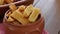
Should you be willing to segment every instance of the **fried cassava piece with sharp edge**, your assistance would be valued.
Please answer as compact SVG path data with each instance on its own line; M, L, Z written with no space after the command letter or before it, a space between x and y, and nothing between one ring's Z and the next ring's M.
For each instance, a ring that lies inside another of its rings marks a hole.
M38 8L34 8L33 11L29 17L29 21L34 22L35 22L38 17L40 13L40 10Z
M17 20L18 21L22 24L25 25L29 23L29 20L23 17L22 15L23 14L18 11L14 11L10 16Z
M23 25L30 24L31 21L32 23L36 21L40 13L40 9L35 7L33 7L33 5L26 6L22 5L17 8L16 5L13 4L9 6L12 11L12 13L8 16L10 16L8 20L9 22L9 20L12 21L13 21L13 18L16 22L17 21ZM11 8L11 6L12 6L12 7ZM15 9L14 10L14 8L15 8ZM11 17L12 17L12 18L11 19Z

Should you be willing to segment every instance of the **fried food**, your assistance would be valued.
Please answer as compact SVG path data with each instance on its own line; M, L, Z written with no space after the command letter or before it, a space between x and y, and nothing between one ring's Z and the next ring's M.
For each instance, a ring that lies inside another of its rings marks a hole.
M0 5L4 4L4 0L0 0Z
M7 16L11 16L9 15L13 12L10 11L6 16L9 17Z
M15 1L13 0L4 0L6 4L7 3L11 3Z
M40 10L38 8L34 8L33 11L29 17L29 21L31 22L35 22L38 17L39 13L40 15Z
M23 14L18 11L14 11L10 16L17 20L18 21L23 25L25 25L29 23L28 19L25 18L21 15Z
M12 11L17 10L17 9L16 5L11 3L9 7Z
M26 17L28 17L32 11L33 10L33 6L31 5L29 5L29 7L28 5L24 11L23 15Z
M8 21L10 20L10 21L14 21L14 24L22 24L22 25L27 25L27 24L30 24L31 21L32 23L36 21L40 13L40 11L39 8L36 8L31 5L27 6L22 5L18 7L18 10L17 7L13 4L9 6L12 11L12 13L11 14L8 13L8 16L11 16L8 18ZM16 23L15 23L16 20ZM13 17L11 18L11 17ZM13 19L15 19L13 20ZM13 18L13 19L12 18ZM14 21L15 20L15 21Z
M13 22L15 20L9 16L10 17L6 20L9 22Z
M0 0L0 5L7 4L9 4L14 2L14 0Z
M22 5L20 6L19 6L18 10L20 11L24 11L26 7L27 6Z

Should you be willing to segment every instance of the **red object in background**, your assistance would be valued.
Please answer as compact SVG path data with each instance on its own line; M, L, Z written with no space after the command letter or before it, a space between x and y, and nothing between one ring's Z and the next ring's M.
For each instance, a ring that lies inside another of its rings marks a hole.
M0 34L5 34L3 24L1 22L0 27ZM50 34L45 30L43 30L42 34Z

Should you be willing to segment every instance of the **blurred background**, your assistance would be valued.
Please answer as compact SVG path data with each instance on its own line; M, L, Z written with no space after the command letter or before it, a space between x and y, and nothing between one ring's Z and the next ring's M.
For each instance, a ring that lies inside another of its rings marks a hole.
M45 19L45 28L49 33L50 34L58 34L58 33L60 29L60 0L35 0L33 5L36 7L40 8L42 12L41 12L43 15Z

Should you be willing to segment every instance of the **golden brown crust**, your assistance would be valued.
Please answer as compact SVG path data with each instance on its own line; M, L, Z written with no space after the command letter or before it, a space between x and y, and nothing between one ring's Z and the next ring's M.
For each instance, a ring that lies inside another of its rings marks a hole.
M11 3L15 1L13 0L4 0L6 4L7 3Z

